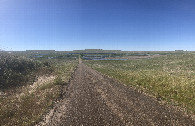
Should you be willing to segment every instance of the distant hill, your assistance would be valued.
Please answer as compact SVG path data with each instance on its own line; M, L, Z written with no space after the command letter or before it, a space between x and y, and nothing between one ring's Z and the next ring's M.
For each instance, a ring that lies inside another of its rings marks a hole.
M48 53L46 54L50 53L54 53L56 52L63 53L120 53L123 51L119 50L110 50L96 49L87 49L83 50L79 50L67 51L62 51L48 50L26 50L27 53L39 53L43 54Z

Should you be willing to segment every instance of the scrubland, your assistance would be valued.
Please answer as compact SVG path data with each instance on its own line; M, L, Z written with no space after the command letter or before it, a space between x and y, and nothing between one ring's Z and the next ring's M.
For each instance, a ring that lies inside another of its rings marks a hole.
M35 124L41 120L41 118L53 104L60 97L61 93L61 89L63 85L67 84L71 76L71 74L75 69L77 65L78 61L77 60L57 59L48 60L48 59L35 60L20 56L11 55L6 53L1 53L0 56L0 115L0 125L31 125Z

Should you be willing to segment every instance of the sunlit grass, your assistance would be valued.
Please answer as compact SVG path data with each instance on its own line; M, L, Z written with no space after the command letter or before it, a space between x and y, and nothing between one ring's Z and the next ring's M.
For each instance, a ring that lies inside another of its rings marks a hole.
M179 55L169 55L161 57L150 59L135 60L123 61L91 61L85 62L90 66L103 73L123 83L137 87L150 93L159 98L172 104L177 106L181 106L185 108L189 111L195 113L195 54L181 54Z

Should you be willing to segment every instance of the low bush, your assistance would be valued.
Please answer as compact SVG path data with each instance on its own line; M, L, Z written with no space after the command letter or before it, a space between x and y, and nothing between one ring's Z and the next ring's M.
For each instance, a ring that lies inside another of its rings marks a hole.
M40 63L24 57L20 57L12 55L5 53L0 53L0 89L9 89L17 86L22 85L29 81L30 80L35 78L35 76L33 76L33 71L34 71L40 67Z
M25 57L17 56L6 53L0 53L0 88L1 90L8 89L14 89L15 87L22 86L28 83L29 82L34 82L37 76L48 74L50 74L54 71L50 62L44 61L46 62L43 62L31 59Z

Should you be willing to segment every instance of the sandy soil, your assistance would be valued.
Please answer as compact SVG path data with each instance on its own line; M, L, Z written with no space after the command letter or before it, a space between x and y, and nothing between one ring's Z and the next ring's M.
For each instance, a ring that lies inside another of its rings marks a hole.
M134 125L136 126L141 125L145 126L160 125L185 125L183 126L195 125L195 121L181 112L177 111L173 108L162 105L155 99L128 86L116 82L109 78L104 76L98 72L88 67L80 61L80 64L75 72L73 77L69 84L64 87L64 91L62 100L56 103L50 111L38 125L56 126L61 125L68 126L72 125L73 126L90 126L94 125L111 126L125 126Z

